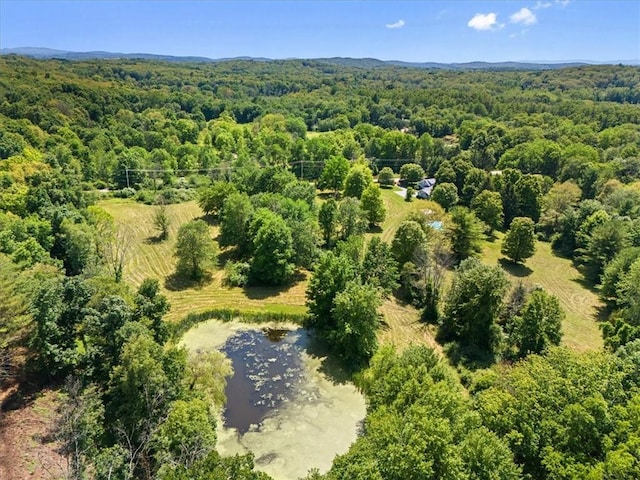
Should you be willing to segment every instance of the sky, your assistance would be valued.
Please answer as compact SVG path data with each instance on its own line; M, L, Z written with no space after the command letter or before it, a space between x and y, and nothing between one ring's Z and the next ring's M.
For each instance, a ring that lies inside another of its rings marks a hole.
M222 58L242 56L277 58L302 58L347 57L420 62L515 61L564 61L568 60L623 61L640 59L640 0L546 0L524 1L514 0L492 1L470 0L444 1L344 1L336 0L314 1L295 0L285 1L167 1L108 1L0 0L0 48L41 47L73 51L100 51Z

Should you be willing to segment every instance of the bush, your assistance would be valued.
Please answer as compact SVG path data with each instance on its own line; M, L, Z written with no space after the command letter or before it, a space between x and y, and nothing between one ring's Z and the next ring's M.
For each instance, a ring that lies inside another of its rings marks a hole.
M115 196L119 198L131 198L135 196L136 195L136 191L134 188L130 187L125 187L116 193Z
M406 190L405 201L410 202L412 202L414 198L415 190L414 188L410 187L409 186Z
M224 281L225 285L233 287L244 287L248 282L251 265L246 262L228 262L225 267L225 276Z

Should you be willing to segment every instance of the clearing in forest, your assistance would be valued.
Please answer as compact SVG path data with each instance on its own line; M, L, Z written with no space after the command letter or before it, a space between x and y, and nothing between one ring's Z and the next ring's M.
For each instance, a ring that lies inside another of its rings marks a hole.
M102 202L98 204L113 216L119 229L123 230L130 245L124 277L126 281L138 287L146 277L158 279L171 305L171 309L166 318L169 322L182 318L189 313L197 312L212 308L230 308L248 311L263 310L278 312L305 313L305 302L306 274L302 275L302 280L285 287L228 287L223 285L224 271L220 269L214 270L212 280L200 284L190 285L174 281L172 276L175 271L176 258L174 257L176 234L181 225L204 214L195 201L166 206L170 221L170 234L168 240L160 242L156 239L157 232L153 225L153 213L158 207L136 203L128 200L114 199ZM216 239L218 227L210 226L212 236Z
M558 298L566 314L565 320L563 324L563 343L575 350L581 351L598 349L603 346L602 336L598 324L598 312L604 306L595 291L586 284L583 277L569 259L558 257L552 252L550 244L545 242L536 241L536 253L523 264L514 264L507 260L500 252L504 235L497 232L495 240L484 242L482 254L483 261L491 265L501 265L513 283L522 282L529 285L539 285Z

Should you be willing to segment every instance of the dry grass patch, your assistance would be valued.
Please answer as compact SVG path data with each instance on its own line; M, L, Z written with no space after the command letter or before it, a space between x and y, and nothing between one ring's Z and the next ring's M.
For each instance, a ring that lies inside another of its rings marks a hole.
M381 344L392 344L400 351L412 345L424 344L440 352L442 347L435 341L435 327L425 324L420 321L420 312L412 306L403 304L393 297L385 301L380 310L383 316L384 326L379 330L378 338Z
M119 228L126 233L130 246L128 259L124 275L126 281L138 287L145 278L155 278L159 280L164 293L171 303L171 309L165 318L170 322L189 314L212 308L230 308L248 311L265 310L276 312L305 313L305 292L308 275L305 271L300 274L300 280L293 285L286 287L250 287L246 288L228 287L223 285L224 272L216 269L208 281L198 284L187 284L177 285L170 279L175 270L175 259L174 254L177 231L181 225L191 220L202 216L202 212L195 201L166 206L171 223L169 239L160 243L155 239L157 232L153 225L153 215L157 207L140 204L132 201L114 199L98 204L113 216ZM219 232L217 226L210 226L211 235L215 238Z
M493 242L484 242L482 256L483 261L491 265L501 265L513 283L521 281L526 284L533 285L539 285L552 294L559 298L562 307L567 315L563 325L563 344L579 351L592 350L602 348L603 344L602 337L598 324L598 312L603 305L594 291L585 286L582 276L573 265L571 260L558 257L552 251L549 242L536 242L536 253L522 265L515 265L505 259L500 251L504 234L499 234Z

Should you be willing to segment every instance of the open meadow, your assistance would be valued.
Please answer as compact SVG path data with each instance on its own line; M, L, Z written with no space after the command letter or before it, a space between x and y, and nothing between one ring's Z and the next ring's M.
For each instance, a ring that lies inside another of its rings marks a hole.
M601 348L603 344L601 333L598 326L598 312L603 306L594 290L588 287L582 276L569 259L558 257L552 251L549 243L536 241L536 253L523 264L514 264L505 259L500 251L504 235L497 232L495 240L483 242L482 260L491 265L501 265L513 283L522 282L526 285L539 285L558 298L566 316L562 326L563 336L562 343L578 351L591 350Z
M194 285L185 285L172 281L175 265L174 251L176 232L181 224L203 215L195 201L167 206L171 220L170 235L168 241L158 242L152 220L153 212L157 207L137 203L128 200L110 199L99 204L113 216L119 228L125 232L130 246L124 278L136 286L146 277L158 278L172 306L167 321L176 321L188 314L215 308L230 308L245 311L264 311L294 313L305 313L305 293L309 272L302 272L295 283L287 287L228 287L223 284L224 271L219 268L214 272L210 281ZM563 343L577 350L590 350L602 347L602 339L597 322L598 309L602 306L595 292L585 285L580 274L569 260L554 256L548 243L538 242L536 254L523 265L516 266L505 260L500 253L502 235L498 233L494 240L484 242L482 260L491 265L500 265L514 283L521 281L527 284L541 286L559 298L566 315L563 327ZM393 343L401 349L413 343L423 343L436 347L433 331L419 322L419 312L414 308L390 298L382 307L385 325L380 334L381 343ZM393 190L383 190L383 197L388 215L382 226L382 238L389 243L400 223L410 213L428 210L429 203L419 200L407 202ZM213 238L218 234L216 226L210 226Z

